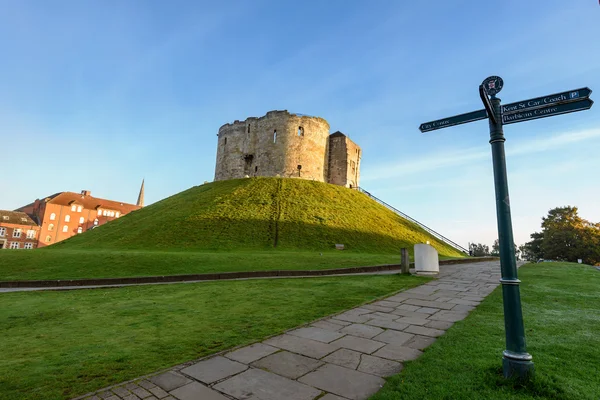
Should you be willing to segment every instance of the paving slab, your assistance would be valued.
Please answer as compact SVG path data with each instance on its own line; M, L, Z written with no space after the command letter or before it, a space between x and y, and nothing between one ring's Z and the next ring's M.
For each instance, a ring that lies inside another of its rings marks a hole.
M393 330L386 330L377 336L372 339L374 340L390 344L391 343L401 345L411 339L414 335L410 333L401 332Z
M389 344L372 354L375 356L401 362L406 361L413 360L419 357L422 353L421 351L408 347L401 346L394 344Z
M319 400L346 400L346 399L332 394L330 393L329 393L324 396L318 399Z
M284 334L264 341L263 343L276 347L313 358L319 359L336 350L341 347L334 342L330 344L325 343L290 335Z
M304 338L318 341L326 343L332 342L334 340L338 339L345 335L342 333L332 331L314 327L305 327L301 328L287 332L287 334Z
M435 320L451 322L455 322L459 321L463 319L467 316L467 314L463 312L460 313L442 310L428 317L430 318L428 319Z
M418 309L414 312L426 314L430 315L441 310L439 308L423 307Z
M398 317L395 313L395 311L392 313L375 312L372 314L370 314L371 319L375 318L379 319L383 319L392 320L399 318Z
M338 315L334 317L334 319L355 323L363 323L373 317L371 317L366 316L369 314L365 315L357 315L344 313Z
M311 325L311 326L331 331L336 332L343 328L345 326L337 324L330 321L318 321L312 324Z
M328 318L330 319L323 320L323 321L332 323L337 324L342 326L346 326L351 324L353 322L344 321L333 318Z
M409 325L405 323L401 323L390 320L382 319L373 319L366 322L367 325L370 325L378 327L396 330L401 331L408 327Z
M448 303L452 303L462 305L472 306L474 307L480 304L480 302L478 301L473 301L462 299L453 299L448 302Z
M146 389L149 389L155 387L156 385L146 380L142 380L144 381L137 382L138 385Z
M348 335L331 343L333 345L368 354L372 353L386 344L384 343L369 339Z
M170 371L165 373L152 377L148 380L160 387L164 390L168 392L184 385L192 382L193 381L179 374Z
M276 400L312 400L316 397L321 394L320 390L314 388L293 380L268 372L258 369L252 368L244 372L215 385L214 389L218 390L237 399Z
M182 400L228 400L225 396L197 382L193 382L186 385L176 389L170 392L171 395L177 399Z
M436 329L446 330L450 328L454 323L453 322L443 321L431 320L431 321L424 325L424 326Z
M121 397L125 397L131 394L131 392L124 387L117 387L112 389L111 388L112 392Z
M139 400L141 399L137 396L133 394L131 394L123 398L123 400ZM113 400L112 398L108 398L107 400Z
M467 305L457 304L456 306L451 309L451 311L462 312L469 312L476 308L476 307Z
M159 387L155 386L155 387L148 389L156 398L161 399L168 396L168 393Z
M295 379L323 365L324 362L296 354L285 351L282 351L266 357L253 363L252 365L289 378Z
M206 384L210 384L241 372L247 369L249 366L228 359L221 356L216 356L197 363L181 370L181 372L194 378Z
M394 307L386 307L369 304L362 306L365 308L374 311L386 312L390 312L394 310L396 308Z
M370 304L373 304L371 305L386 307L395 308L401 305L401 302L395 302L391 300L388 298L389 299L381 300Z
M403 366L402 364L395 361L388 360L373 356L369 355L362 355L360 364L357 369L359 371L382 377L386 377L391 376L398 373L402 370Z
M326 391L338 395L355 400L360 400L367 399L383 387L385 382L382 378L361 372L331 364L327 364L313 372L310 373L299 379L299 381Z
M225 357L238 362L248 364L262 358L279 351L279 349L262 343L257 343L255 344L241 348L232 352L225 354Z
M438 337L444 334L446 332L443 330L429 328L421 326L414 325L410 325L410 326L406 328L404 332L406 332L419 335L433 337Z
M423 313L419 313L415 311L410 311L402 309L397 309L392 313L396 315L396 319L402 316L409 317L425 318L428 316ZM418 306L414 306L418 309L423 308L423 307Z
M356 369L360 363L362 353L352 350L342 348L329 355L322 359L323 361L334 364L351 369Z
M398 319L397 318L396 322L405 323L411 325L424 325L430 321L426 318L422 317L403 317ZM435 315L438 313L434 314Z
M407 347L415 349L422 350L426 348L435 342L436 338L424 336L416 335L414 337L404 344L402 346Z
M413 312L422 307L418 306L417 306L406 304L402 304L396 308L399 310L412 311L414 311Z
M145 389L140 387L134 390L131 392L141 399L144 399L153 395Z
M425 300L413 299L409 299L405 301L405 304L416 305L416 306L436 308L440 309L444 309L448 310L454 307L455 306L451 303L441 302L437 301Z
M371 338L383 332L384 330L378 327L371 326L363 324L352 324L340 330L341 333L354 335L355 336L366 338Z

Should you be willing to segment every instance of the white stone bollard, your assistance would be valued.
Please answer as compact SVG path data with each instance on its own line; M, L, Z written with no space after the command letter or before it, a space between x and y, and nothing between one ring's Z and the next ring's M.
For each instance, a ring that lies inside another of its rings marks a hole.
M415 271L417 275L435 275L439 274L439 263L438 252L431 245L427 244L415 244L414 247Z

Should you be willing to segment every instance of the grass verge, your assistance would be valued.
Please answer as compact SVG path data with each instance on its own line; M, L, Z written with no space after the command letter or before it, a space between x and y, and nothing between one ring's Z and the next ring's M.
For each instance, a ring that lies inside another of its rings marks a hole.
M371 254L346 251L312 252L272 250L268 251L195 252L191 251L168 252L162 251L79 250L60 249L51 251L0 251L0 280L76 279L89 278L107 278L191 274L222 272L235 272L277 270L315 270L389 264L400 264L400 254Z
M600 336L598 332L600 325L600 290L600 272L592 267L566 263L528 264L519 270L519 277L523 280L521 292L528 350L533 355L536 371L534 380L525 385L505 381L502 377L501 354L505 347L502 295L500 288L495 291L464 320L456 324L417 360L407 363L402 373L389 379L383 390L374 396L371 400L414 399L456 400L463 399L542 399L597 400L600 396Z
M424 283L428 278L393 275L237 281L147 286L79 291L10 293L0 295L0 400L66 399L239 345L246 344L328 315L345 310L387 294Z

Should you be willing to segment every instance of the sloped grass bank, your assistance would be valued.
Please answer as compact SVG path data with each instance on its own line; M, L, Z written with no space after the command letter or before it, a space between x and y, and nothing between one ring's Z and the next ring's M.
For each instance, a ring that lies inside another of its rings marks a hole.
M600 306L600 272L593 267L567 263L528 264L519 269L519 277L523 280L521 292L528 350L533 355L536 371L535 379L525 386L505 381L502 377L501 359L505 341L501 288L495 291L463 321L457 323L441 337L417 360L407 363L402 373L390 379L383 389L371 400L422 399L465 399L520 399L596 400L600 398Z
M358 191L324 183L290 178L254 178L209 183L194 187L85 233L49 247L43 251L66 249L153 250L231 251L244 250L264 250L325 251L333 249L336 243L343 243L348 250L375 254L398 253L403 246L412 250L414 243L430 242L442 256L460 257L465 255L432 236L421 228L392 212Z

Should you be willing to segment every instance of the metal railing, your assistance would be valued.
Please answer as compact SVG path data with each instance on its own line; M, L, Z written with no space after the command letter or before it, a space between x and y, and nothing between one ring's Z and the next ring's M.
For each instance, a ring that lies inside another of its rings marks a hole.
M407 220L415 224L436 238L442 241L456 249L467 254L470 252L467 249L447 238L418 221L405 214L382 200L378 198L362 188L358 187L357 190L362 193L363 193L380 204L402 217Z

